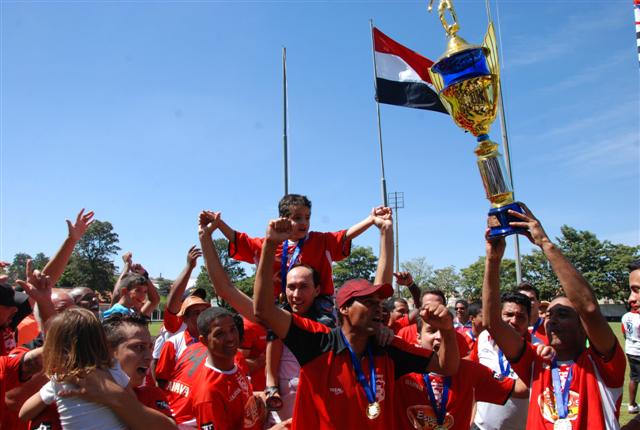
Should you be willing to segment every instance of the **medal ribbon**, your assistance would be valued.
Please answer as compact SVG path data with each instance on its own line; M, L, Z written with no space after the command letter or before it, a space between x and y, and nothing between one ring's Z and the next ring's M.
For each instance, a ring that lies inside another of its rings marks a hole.
M282 246L281 265L281 293L285 295L286 287L286 277L288 272L296 262L300 254L305 238L303 238L298 241L291 258L287 265L288 255L288 248L289 244L288 239L284 241Z
M476 337L473 334L473 333L472 329L469 329L467 333L468 333L468 334L474 342L476 341Z
M551 368L552 372L552 381L554 393L556 408L559 418L563 419L567 417L568 413L568 403L570 388L573 376L573 363L571 366L567 375L564 387L561 386L560 373L556 360L553 359Z
M533 337L537 331L541 324L543 319L542 318L538 318L532 328L531 336Z
M448 400L449 390L451 383L451 377L445 377L444 379L442 396L441 397L440 408L438 406L430 379L429 374L422 374L427 391L428 396L432 406L432 408L436 414L437 424L442 427L446 414L446 407Z
M511 367L509 362L504 357L504 355L501 349L498 349L498 359L500 371L502 376L506 377L510 375ZM505 363L506 361L506 365L505 367Z
M375 364L373 358L371 347L368 343L367 347L367 353L369 361L370 373L369 381L367 381L361 366L360 361L352 349L351 346L340 329L340 334L349 351L356 376L358 381L363 388L369 404L373 404L376 400L376 381Z

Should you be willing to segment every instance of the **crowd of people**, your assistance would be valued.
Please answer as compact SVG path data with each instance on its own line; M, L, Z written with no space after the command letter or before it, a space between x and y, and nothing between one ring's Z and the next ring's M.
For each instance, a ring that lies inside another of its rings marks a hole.
M68 221L68 235L57 253L40 272L28 264L23 278L11 286L4 275L0 282L0 424L2 429L294 429L368 429L494 430L573 430L617 429L627 360L631 370L629 413L639 413L636 396L640 373L640 261L630 265L630 311L621 322L627 341L624 351L603 315L591 287L546 234L540 222L524 204L524 213L510 212L513 227L521 227L546 258L562 286L562 293L549 302L541 301L537 286L524 282L511 291L500 290L500 267L505 248L505 238L487 239L482 301L456 300L453 314L442 290L418 288L410 272L393 273L394 245L391 208L377 206L364 220L337 232L310 232L311 203L304 195L288 194L279 202L279 218L268 221L265 236L257 239L230 227L218 212L203 210L197 220L200 245L188 249L186 265L169 290L161 332L154 340L147 325L161 298L143 266L126 253L122 273L115 284L109 308L100 313L98 295L88 286L69 290L56 287L76 245L93 221L94 213L81 211L74 222ZM331 264L349 256L352 240L373 226L379 231L379 255L374 281L352 278L335 290ZM252 298L234 286L220 260L212 237L217 230L229 241L229 257L257 265ZM213 306L205 290L187 286L199 258L203 259L218 300L226 306ZM412 299L393 296L393 277ZM622 428L640 430L640 414Z

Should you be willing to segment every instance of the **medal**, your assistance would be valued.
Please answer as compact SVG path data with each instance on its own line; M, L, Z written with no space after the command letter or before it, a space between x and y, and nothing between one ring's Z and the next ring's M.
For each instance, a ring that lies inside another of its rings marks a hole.
M500 371L501 374L503 378L509 376L511 372L511 367L509 362L505 358L503 353L501 349L498 349L498 360ZM506 362L506 367L505 364L505 360Z
M554 430L572 430L572 425L570 420L566 418L558 418L554 423Z
M448 430L448 426L443 425L446 417L446 408L448 400L451 383L451 377L444 377L443 388L439 408L438 406L433 388L431 382L429 374L422 374L423 378L432 409L435 412L437 425L433 430Z
M367 407L366 413L368 418L370 419L374 419L378 417L379 416L381 411L380 404L376 401L377 402L370 403Z
M369 381L367 381L358 358L341 330L339 330L342 339L350 353L352 363L356 376L356 378L364 390L368 403L366 410L367 417L372 420L378 417L381 412L381 407L377 400L376 393L376 378L375 365L372 352L371 345L367 343L367 353L369 361L370 375Z
M568 418L569 395L571 382L573 377L573 363L570 367L565 381L564 387L561 386L560 374L556 360L554 359L551 364L552 380L556 410L558 417L554 423L554 430L571 430L572 428L571 422Z

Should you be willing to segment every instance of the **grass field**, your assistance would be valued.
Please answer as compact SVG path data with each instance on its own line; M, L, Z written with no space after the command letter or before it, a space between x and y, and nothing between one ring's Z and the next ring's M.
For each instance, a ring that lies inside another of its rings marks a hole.
M625 375L625 379L622 404L620 418L620 423L621 425L625 424L635 416L627 412L628 400L628 391L627 389L629 377L629 368L627 367ZM624 348L624 339L622 335L619 322L609 323L620 342L622 347ZM157 336L162 324L161 322L153 322L150 326L150 331L153 337Z

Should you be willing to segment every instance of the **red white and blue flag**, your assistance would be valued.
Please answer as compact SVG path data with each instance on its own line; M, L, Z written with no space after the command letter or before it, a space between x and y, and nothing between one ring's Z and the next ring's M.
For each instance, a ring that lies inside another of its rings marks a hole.
M376 78L376 100L382 103L448 113L439 98L435 89L432 84L428 71L434 62L398 43L374 27L373 32Z

